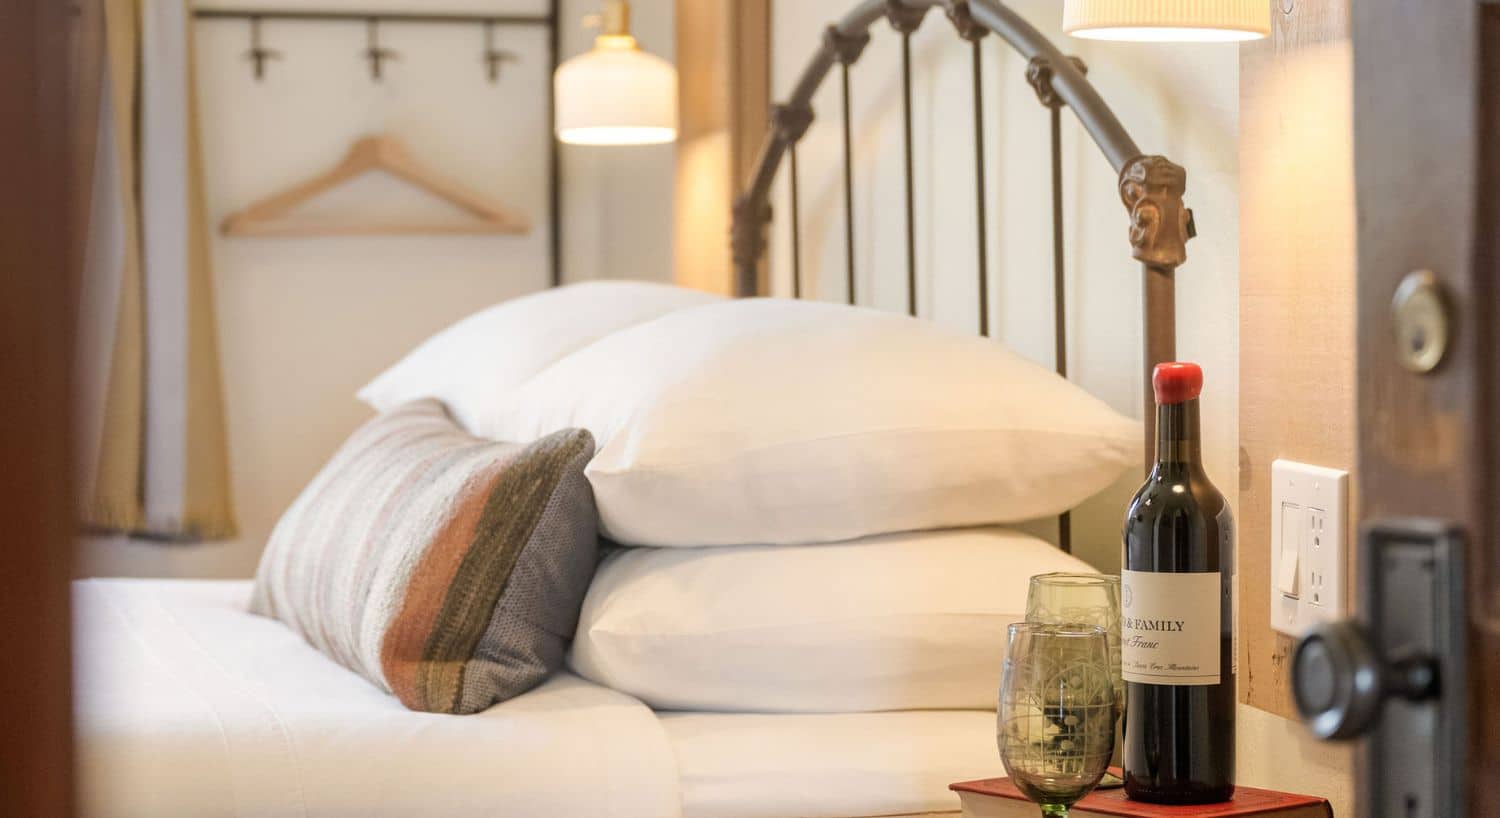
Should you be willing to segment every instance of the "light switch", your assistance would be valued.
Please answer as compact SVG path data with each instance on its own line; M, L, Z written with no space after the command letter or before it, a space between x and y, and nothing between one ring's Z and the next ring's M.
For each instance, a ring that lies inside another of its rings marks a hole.
M1279 567L1275 574L1277 590L1285 597L1297 598L1299 589L1301 543L1300 527L1303 522L1303 509L1295 504L1283 503L1280 507L1280 533L1281 539Z
M1344 611L1346 562L1347 502L1347 472L1278 459L1272 463L1270 620L1274 630L1300 637L1315 623L1337 619Z

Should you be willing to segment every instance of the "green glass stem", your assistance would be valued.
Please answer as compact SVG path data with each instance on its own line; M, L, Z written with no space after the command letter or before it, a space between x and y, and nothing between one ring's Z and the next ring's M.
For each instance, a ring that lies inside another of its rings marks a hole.
M1069 806L1060 804L1040 804L1041 812L1044 817L1061 818L1066 818L1069 814Z

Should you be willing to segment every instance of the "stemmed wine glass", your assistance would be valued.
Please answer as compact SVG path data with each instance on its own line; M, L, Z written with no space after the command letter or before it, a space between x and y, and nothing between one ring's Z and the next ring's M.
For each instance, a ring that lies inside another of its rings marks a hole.
M1101 627L1018 623L1009 626L1009 642L1000 691L998 722L998 742L1002 761L1012 782L1029 799L1040 805L1042 816L1067 816L1069 807L1095 788L1106 770L1115 742L1115 694L1110 668L1110 654L1106 632Z
M1099 626L1105 630L1109 645L1112 680L1115 691L1117 707L1123 708L1123 684L1120 667L1121 581L1119 575L1061 572L1031 576L1027 598L1026 621L1035 624Z
M1116 699L1117 727L1123 720L1125 701L1120 661L1121 580L1119 576L1094 573L1053 572L1034 576L1030 579L1025 621L1037 624L1099 626L1105 629L1109 644L1112 680ZM1106 773L1098 788L1118 787L1124 782L1112 773ZM1116 732L1116 748L1122 747L1121 734Z

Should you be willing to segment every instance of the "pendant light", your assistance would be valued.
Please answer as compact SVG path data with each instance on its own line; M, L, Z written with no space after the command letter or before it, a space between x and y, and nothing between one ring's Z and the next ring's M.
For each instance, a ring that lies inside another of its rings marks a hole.
M671 62L642 51L629 30L629 6L627 0L605 0L602 12L602 30L590 51L563 62L554 73L555 128L558 139L565 143L587 145L632 145L674 142L677 130L677 73Z
M1152 42L1233 42L1263 38L1270 35L1270 4L1264 0L1065 0L1063 10L1063 30L1072 36L1086 39Z

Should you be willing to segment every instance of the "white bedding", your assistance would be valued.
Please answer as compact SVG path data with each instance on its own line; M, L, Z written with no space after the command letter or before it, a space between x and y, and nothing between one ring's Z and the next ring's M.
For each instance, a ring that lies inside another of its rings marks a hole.
M812 715L782 714L662 713L661 718L678 757L684 818L835 818L957 812L959 804L947 786L953 782L1004 775L995 745L995 713L976 711L908 711L896 712Z
M250 582L94 580L77 583L74 592L76 690L80 795L84 817L215 818L441 816L668 818L679 814L678 778L672 752L657 717L632 698L562 673L532 692L474 716L413 713L363 679L316 652L282 624L244 612Z
M818 818L889 815L957 810L948 783L998 774L993 712L927 711L818 715L772 714L653 713L631 697L562 673L528 694L469 717L416 713L316 651L278 622L246 613L249 581L91 580L74 584L75 676L81 813L86 818L342 818L502 816L509 818Z

